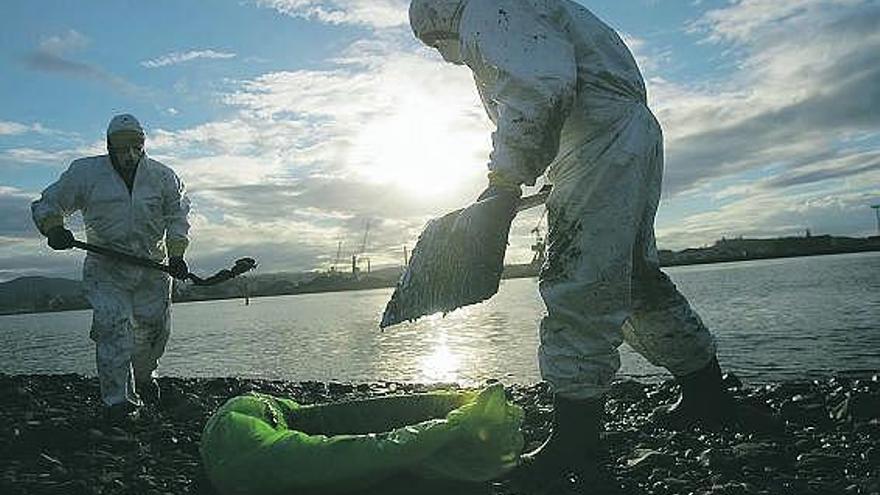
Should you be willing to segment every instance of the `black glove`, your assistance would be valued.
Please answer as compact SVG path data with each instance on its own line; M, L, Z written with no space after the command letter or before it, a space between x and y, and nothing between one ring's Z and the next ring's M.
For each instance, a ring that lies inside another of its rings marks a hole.
M62 226L58 226L49 230L46 235L47 235L48 245L55 250L65 250L73 248L74 237L71 231Z
M519 187L512 189L490 184L477 198L477 202L492 199L501 200L502 203L514 208L518 205L521 195L521 191Z
M185 280L189 274L188 266L183 257L179 257L175 256L169 258L169 267L171 270L170 274L171 276L180 280Z

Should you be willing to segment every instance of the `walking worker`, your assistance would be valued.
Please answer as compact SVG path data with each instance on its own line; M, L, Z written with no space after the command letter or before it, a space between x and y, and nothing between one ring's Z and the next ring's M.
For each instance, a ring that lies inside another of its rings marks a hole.
M489 185L479 199L503 195L515 209L523 185L532 185L544 174L553 187L547 201L549 231L546 261L541 270L539 288L548 312L540 324L539 368L554 393L553 433L539 449L523 456L521 470L548 480L570 471L596 474L596 454L604 404L602 398L620 365L618 348L624 340L653 364L668 369L681 385L682 395L677 404L655 412L655 418L676 426L700 421L736 425L745 417L770 417L736 402L723 386L713 337L686 300L659 267L653 227L660 194L663 165L663 140L660 126L648 107L645 84L633 56L616 32L584 7L570 0L412 0L409 12L411 26L417 39L437 50L446 62L470 67L487 114L495 124L489 161Z
M41 198L32 203L33 219L40 232L46 236L51 249L64 250L72 248L74 236L64 225L64 218L77 211L82 211L88 242L159 262L167 258L175 278L184 279L189 271L183 256L188 244L190 203L183 183L172 169L148 157L144 151L145 133L138 120L133 115L123 114L112 117L107 130L107 154L75 160L57 181L43 191ZM113 423L136 416L137 408L145 403L159 403L159 390L156 371L170 333L171 279L167 273L122 263L103 256L89 253L84 261L83 282L85 293L94 311L90 335L96 346L96 364L106 416Z

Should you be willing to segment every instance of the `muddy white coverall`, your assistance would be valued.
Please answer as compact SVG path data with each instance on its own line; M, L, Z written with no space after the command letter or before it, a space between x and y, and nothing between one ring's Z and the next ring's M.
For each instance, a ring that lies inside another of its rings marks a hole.
M547 311L540 328L539 366L542 375L559 395L578 401L603 394L620 365L618 347L625 340L649 361L679 377L704 367L715 354L714 340L690 305L659 267L653 227L660 194L663 165L662 130L647 105L645 84L633 57L616 32L582 6L570 0L413 0L409 18L417 38L438 49L446 60L470 67L486 110L496 126L488 168L515 183L533 184L544 172L554 188L547 201L548 219L547 259L540 274L540 289Z
M63 218L78 210L82 212L88 242L159 262L165 261L166 255L182 256L188 244L190 203L181 180L170 168L143 155L138 164L131 193L113 166L108 154L75 160L56 182L44 190L41 197L32 204L33 218L40 231L45 234L54 227L63 225ZM86 295L93 308L93 319L90 337L96 342L96 364L104 403L109 406L129 402L140 405L134 384L148 382L153 378L170 333L171 278L163 272L130 265L89 252L83 266L83 283Z

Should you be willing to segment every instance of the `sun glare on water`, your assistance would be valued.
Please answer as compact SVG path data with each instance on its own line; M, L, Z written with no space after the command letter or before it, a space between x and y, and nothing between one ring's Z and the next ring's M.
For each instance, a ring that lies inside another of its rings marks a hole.
M432 353L424 357L421 362L421 370L422 376L430 382L456 382L459 378L460 358L450 350L446 342L441 342L434 348Z

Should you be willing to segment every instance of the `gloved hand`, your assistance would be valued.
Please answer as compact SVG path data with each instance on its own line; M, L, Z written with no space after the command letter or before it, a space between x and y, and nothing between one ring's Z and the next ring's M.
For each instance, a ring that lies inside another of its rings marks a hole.
M185 280L189 274L188 266L183 257L174 256L169 258L169 267L171 270L171 276L180 280Z
M513 188L501 187L491 184L478 196L477 201L482 201L494 197L502 197L509 200L518 200L521 196L521 190L519 187Z
M58 226L49 230L46 235L47 235L48 245L55 250L64 250L71 249L73 246L74 237L71 231L62 226Z
M522 193L520 184L498 171L490 171L488 175L489 183L488 187L483 191L477 199L477 202L492 198L502 199L505 203L517 206Z

